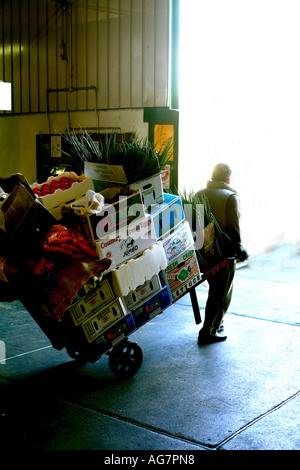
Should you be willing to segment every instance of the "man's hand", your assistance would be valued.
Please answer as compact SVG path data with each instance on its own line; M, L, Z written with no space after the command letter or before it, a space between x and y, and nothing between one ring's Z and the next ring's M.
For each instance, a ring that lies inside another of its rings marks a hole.
M237 254L237 259L242 262L248 259L249 255L248 255L247 251L242 248L241 248Z

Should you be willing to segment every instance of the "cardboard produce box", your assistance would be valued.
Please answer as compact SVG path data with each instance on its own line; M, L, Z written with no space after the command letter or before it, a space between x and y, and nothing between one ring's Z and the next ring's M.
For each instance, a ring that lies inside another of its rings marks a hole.
M79 326L84 333L86 339L89 343L99 336L110 326L114 323L122 318L127 313L123 305L122 300L118 298L104 307L98 311Z
M99 163L85 162L84 167L84 173L88 176L92 177L95 189L95 191L101 192L105 189L111 186L118 186L123 189L128 183L124 169L122 165L105 164ZM153 204L158 204L163 202L163 191L161 173L157 174L135 182L129 185L129 189L135 191L140 190L143 204L147 207Z
M136 329L136 327L132 313L129 313L110 327L110 328L103 333L107 341L111 346L115 346L118 343L123 340Z
M168 286L164 286L161 290L150 298L145 301L142 305L132 310L132 312L137 329L138 328L162 312L166 308L171 305L172 301L170 292Z
M94 347L97 352L97 355L103 355L113 347L122 341L133 332L137 329L135 323L132 313L129 313L116 322L103 333L99 336L91 343L91 347Z
M143 202L147 209L154 204L159 204L163 202L163 191L161 173L149 177L129 185L129 188L133 190L140 190L142 197Z
M128 312L136 308L148 299L161 290L161 284L160 280L159 275L154 275L150 280L146 280L142 285L138 286L135 290L130 292L127 296L123 297L122 298L125 307Z
M82 217L86 222L89 235L94 242L107 236L112 237L120 230L129 227L127 226L145 217L145 210L142 201L140 191L131 192L127 195L121 195L119 188L108 188L100 193L105 197L105 203L102 211L95 214L88 214ZM120 197L116 202L109 203L108 200L112 200L116 197Z
M31 186L38 199L49 212L59 221L63 216L62 210L65 205L69 205L76 200L83 198L89 189L94 190L93 180L85 175L79 176L72 172L65 172L56 177L49 177L46 182L41 184L35 183Z
M124 188L127 184L127 178L124 169L122 165L118 165L106 164L90 162L84 162L84 173L88 176L92 178L95 189L95 191L100 192L113 184Z
M185 218L181 200L179 196L164 193L164 201L160 204L152 206L150 212L151 217L153 220L155 232L158 239L164 236L182 222Z
M74 325L78 325L84 321L88 317L102 309L104 305L111 302L115 297L112 289L107 279L103 280L98 288L90 290L85 296L76 302L71 305L68 310L69 314L73 321Z
M201 274L199 268L195 251L193 247L188 249L169 264L165 270L167 281L171 292L172 298L172 302L174 302L184 295L188 289L192 287L201 280Z
M167 261L161 240L146 250L139 256L124 263L117 268L110 271L107 275L114 292L117 297L127 296L130 291L134 291L139 286L167 267Z
M115 268L129 259L136 256L144 251L157 242L157 241L153 227L152 219L148 216L147 217L132 223L126 228L120 231L116 237L106 237L96 241L95 246L99 259L108 258L112 260L110 270Z
M185 251L194 244L193 236L190 228L190 224L186 221L184 221L181 223L167 235L162 239L163 244L167 259L169 263L178 256Z

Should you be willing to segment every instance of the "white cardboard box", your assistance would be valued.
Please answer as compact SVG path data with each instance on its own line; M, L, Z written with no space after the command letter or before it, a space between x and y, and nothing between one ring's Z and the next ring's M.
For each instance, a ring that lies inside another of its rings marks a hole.
M39 196L38 199L51 214L59 221L63 216L62 210L65 204L71 204L71 202L84 197L89 189L94 190L94 187L92 179L85 176L86 175L81 175L76 182L74 182L71 188L65 190L57 189L53 194L49 194L44 196ZM71 173L66 172L61 174L59 179L64 176L68 177ZM44 183L39 185L35 182L31 187L34 188L39 186L41 187ZM46 183L51 184L53 177L49 177Z
M121 230L133 225L137 221L145 218L145 209L141 197L140 191L130 191L129 195L122 195L119 188L108 188L100 192L106 200L103 208L99 213L93 214L88 214L84 216L87 226L89 234L93 242L108 236L110 237L117 233ZM116 197L120 198L116 202L110 203L107 201Z
M164 236L178 225L185 219L181 198L178 196L164 193L164 199L162 203L155 205L151 206L150 214L153 220L156 235L158 239Z
M191 231L189 222L183 221L174 229L165 236L164 236L162 240L168 262L169 263L178 256L185 251L194 244L193 236Z
M163 191L161 175L160 173L136 182L129 185L129 188L135 190L141 190L142 199L144 204L147 208L154 204L160 204L163 200Z
M127 182L127 178L124 169L122 165L117 165L97 163L85 162L84 167L84 171L86 175L92 177L96 191L101 191L113 184L122 187L126 186ZM161 174L159 173L153 176L134 182L129 185L129 189L136 190L140 190L142 197L143 203L147 208L152 204L160 204L163 200L163 190Z
M135 290L130 292L127 296L123 297L122 298L125 307L128 312L136 308L143 303L150 297L151 297L155 294L161 290L161 283L158 275L154 275L150 280L146 280L142 285L138 286Z
M108 258L112 260L110 270L115 268L129 259L136 256L144 251L157 242L152 220L150 216L146 216L145 218L132 223L125 229L119 231L117 236L111 237L106 237L96 241L95 245L98 256L99 259Z
M201 280L201 276L194 247L189 247L185 252L180 255L168 265L165 271L167 282L169 286L171 293L172 298L172 302L174 302L184 295L188 289L192 287L196 284Z
M121 297L126 296L131 291L133 291L147 280L151 279L155 274L159 274L159 272L167 267L167 261L164 249L161 240L146 250L138 257L133 259L133 258L119 266L117 269L114 269L107 274L111 285L116 296Z
M86 338L89 343L99 336L109 327L126 315L126 311L123 305L122 300L118 298L109 304L105 306L91 317L81 324L81 327L84 333Z
M118 165L106 164L90 162L84 162L84 172L87 176L92 177L96 191L100 192L112 184L120 185L124 187L127 183L127 178L124 169L122 165Z
M78 325L83 322L86 318L102 308L106 304L112 301L115 297L112 289L107 279L102 281L98 288L90 290L84 297L76 302L70 306L68 310L71 317L75 325Z

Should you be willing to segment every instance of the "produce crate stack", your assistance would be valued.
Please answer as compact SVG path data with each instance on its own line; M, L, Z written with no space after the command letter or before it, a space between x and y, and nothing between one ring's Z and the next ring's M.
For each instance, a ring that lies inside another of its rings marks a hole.
M17 295L58 350L65 347L72 357L82 356L93 362L164 310L186 293L201 277L195 253L190 227L185 218L180 197L163 192L160 172L140 181L126 181L122 167L107 163L85 162L84 173L78 175L73 172L50 177L42 184L23 185L30 196L31 202L39 208L38 216L43 212L44 225L39 242L35 246L35 253L25 252L24 256L14 257L5 217L7 213L5 205L11 208L9 191L16 188L4 188L0 212L2 223L1 232L10 250L0 253L0 281L2 286L9 283L16 289ZM28 220L15 227L13 243L17 243L26 224L26 233L34 230L36 220L28 215Z

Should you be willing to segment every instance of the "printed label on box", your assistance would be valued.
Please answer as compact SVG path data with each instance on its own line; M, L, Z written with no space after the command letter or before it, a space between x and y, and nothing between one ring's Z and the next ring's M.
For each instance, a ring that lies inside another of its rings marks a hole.
M106 330L106 331L96 338L94 343L97 345L97 354L103 354L120 342L137 329L136 327L134 319L131 313L129 313L119 320Z
M68 310L73 321L75 325L79 325L81 323L90 315L91 315L101 308L106 304L112 301L115 297L115 296L111 287L108 280L104 280L97 289L93 289L85 296L74 304L70 306Z
M167 280L172 296L172 300L173 302L186 293L188 289L194 285L201 280L201 276L194 248L185 252L168 265L165 271L166 272Z
M181 199L177 196L171 195L164 192L164 202L155 206L154 204L151 208L151 216L153 220L155 230L157 238L161 238L162 237L173 229L184 220L185 216L184 215Z
M122 165L118 165L106 164L91 162L84 162L84 172L87 176L92 177L95 189L96 192L100 192L113 184L113 185L117 184L121 187L125 187L127 184L127 178L124 169Z
M115 345L118 343L131 333L136 329L136 326L133 317L131 313L129 313L129 314L125 316L120 320L110 327L104 334L105 338L113 345Z
M169 263L178 256L185 251L191 246L192 246L194 242L192 234L189 223L186 221L184 221L164 238L162 240L166 255Z
M159 314L171 304L172 302L168 286L164 286L160 291L160 292L156 294L147 300L140 306L132 311L133 316L135 320L136 326L139 327Z
M107 237L95 242L96 249L99 259L108 258L112 259L112 263L110 270L115 268L120 264L137 255L145 250L157 242L153 228L152 219L148 216L140 221L132 222L127 229L120 231L116 237Z
M106 181L114 183L118 183L127 184L127 178L124 169L122 165L118 165L106 164L90 162L84 162L84 172L87 176L92 177L93 180Z
M158 275L154 275L150 280L146 280L145 283L137 287L136 290L132 291L126 296L122 298L124 303L124 305L128 312L135 308L136 308L148 298L149 298L161 290L161 285L160 280Z
M91 342L100 335L110 326L125 315L126 313L125 309L122 303L121 299L117 299L108 305L103 307L100 311L91 317L87 320L81 325L87 340Z
M112 236L112 234L116 234L117 231L128 227L129 224L145 217L145 211L140 192L139 191L127 197L123 196L119 198L119 201L113 204L105 204L103 209L100 213L88 215L87 219L92 239L94 242L107 236Z
M139 189L141 192L143 202L147 208L154 204L160 204L163 200L163 192L161 174L158 174L151 177L134 183L130 185L130 189Z

